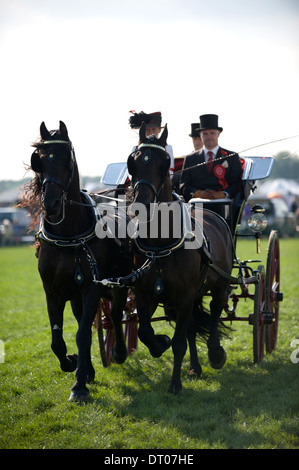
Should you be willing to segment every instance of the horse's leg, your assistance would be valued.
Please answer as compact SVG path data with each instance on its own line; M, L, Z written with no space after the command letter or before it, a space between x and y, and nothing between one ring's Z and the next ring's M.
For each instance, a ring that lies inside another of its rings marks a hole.
M82 317L83 311L83 304L82 297L77 297L79 298L72 299L71 302L72 310L75 317L79 326ZM94 381L95 375L95 371L92 364L90 352L89 350L89 354L86 359L87 363L86 362L87 374L87 382L90 383Z
M176 326L174 335L172 339L172 348L174 357L174 361L172 377L168 388L168 392L175 394L179 393L182 388L181 377L181 365L187 349L187 338L186 340L187 332L188 310L185 303L185 306L180 305L180 315L176 315ZM191 314L191 306L189 310Z
M89 398L89 392L86 386L88 378L88 374L94 374L94 370L91 364L90 357L90 353L92 337L92 325L97 310L100 297L98 286L92 285L85 294L83 313L76 336L76 340L78 348L78 360L75 378L75 384L73 385L69 401L87 402Z
M127 288L116 288L116 286L113 290L113 298L111 311L110 313L113 324L115 335L115 343L111 351L111 357L115 363L121 364L126 361L127 355L127 350L124 338L123 330L122 325L122 319L126 301L127 297Z
M65 304L65 302L60 301L57 297L49 294L46 294L48 313L50 321L52 337L51 347L54 353L57 357L60 363L61 370L65 372L72 372L76 369L77 363L77 355L67 355L67 348L65 342L63 338L63 315Z
M155 335L154 330L151 325L151 318L156 308L156 304L149 299L137 294L136 299L136 303L139 320L138 336L141 342L142 342L147 346L149 350L151 355L156 358L160 357L171 345L171 339L166 335Z
M209 338L207 342L209 362L212 368L217 369L222 368L226 361L226 354L223 348L220 344L219 334L218 329L218 322L223 308L225 303L225 299L227 288L223 284L219 282L216 288L211 289L212 299L210 303L211 320L210 333Z
M187 338L189 346L190 358L190 366L188 374L188 378L193 379L199 379L202 373L202 368L199 362L196 344L196 331L195 326L194 328L192 324L189 324L187 332Z

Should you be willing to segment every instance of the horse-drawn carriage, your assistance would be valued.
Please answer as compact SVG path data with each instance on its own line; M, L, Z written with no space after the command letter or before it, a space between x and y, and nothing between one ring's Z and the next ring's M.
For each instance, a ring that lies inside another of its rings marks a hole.
M253 357L254 363L260 362L264 356L264 352L272 353L276 346L278 329L279 303L284 298L280 290L279 234L273 229L269 235L266 267L260 264L256 266L262 260L240 260L236 253L237 238L243 236L238 234L238 226L241 221L243 209L248 197L255 189L256 182L270 176L274 162L274 157L242 157L243 166L242 187L235 200L228 199L213 201L204 201L204 207L213 211L215 204L223 206L223 216L231 230L234 249L234 260L233 269L237 276L228 275L230 284L224 312L220 318L221 322L230 322L241 321L246 322L253 327ZM130 181L126 162L108 164L101 181L106 189L104 198L107 197L112 205L123 196ZM103 299L98 310L95 324L98 332L103 366L109 365L111 361L111 352L114 342L113 325L109 314L111 302ZM124 333L129 354L133 353L137 349L138 341L138 317L136 309L134 289L129 289L126 306L122 322L124 326ZM252 236L256 241L256 252L260 254L260 240L267 223L261 205L253 206L248 225L252 232ZM248 299L252 301L252 312L245 316L237 316L237 305L241 299ZM175 163L175 174L179 175L182 169L184 158L176 158ZM151 321L168 320L168 315L153 317ZM195 204L202 201L194 199L189 202Z
M146 345L153 356L158 357L172 345L174 356L173 374L168 390L175 394L182 388L180 378L181 364L189 342L190 369L198 378L201 373L195 340L197 333L206 339L211 367L220 369L226 361L226 354L220 343L224 322L246 321L253 326L254 363L262 360L265 346L269 353L275 349L277 338L279 303L282 299L280 288L279 242L277 231L270 234L266 269L260 264L256 270L250 265L259 261L240 261L236 256L237 224L245 202L256 181L268 177L275 161L271 158L247 157L244 161L243 177L239 197L234 200L216 200L223 210L223 217L213 211L213 202L192 200L187 205L174 191L168 174L169 156L166 151L167 126L160 138L146 139L143 125L140 130L140 146L129 157L126 163L109 166L102 182L108 188L95 196L80 191L79 176L74 150L65 125L61 121L59 130L49 132L42 122L40 141L34 143L35 150L31 158L31 167L36 176L29 186L29 195L24 204L42 213L40 230L37 235L39 269L46 295L52 334L52 348L64 371L76 371L76 378L70 400L88 401L87 382L94 380L95 373L90 356L92 324L97 328L103 365L108 365L112 361L120 363L137 348L137 336ZM68 355L63 336L63 313L65 304L69 299L79 326L77 334L78 355ZM160 216L154 237L141 236L141 227L149 228L152 220L151 208L163 207L170 209L179 208L180 234L175 236L175 210L168 220L170 232L162 237L163 221ZM128 174L132 175L132 202L145 208L143 215L138 210L128 222L126 202L122 194L129 181ZM128 250L113 233L113 224L121 219L126 229L134 221ZM173 320L176 325L172 340L165 335L156 335L151 323L162 319ZM259 249L259 241L264 222L262 207L254 207L250 222ZM249 299L253 301L252 313L245 317L236 316L237 305L240 299ZM123 218L112 209L112 237L109 237L109 221L105 218L108 203L111 208L122 198ZM164 305L165 317L152 317L158 305ZM211 297L209 314L204 308L202 300ZM103 232L97 232L98 224Z

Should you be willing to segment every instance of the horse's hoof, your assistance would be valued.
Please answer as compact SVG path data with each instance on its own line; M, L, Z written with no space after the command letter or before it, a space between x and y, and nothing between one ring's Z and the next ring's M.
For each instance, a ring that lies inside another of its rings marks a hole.
M179 394L179 393L182 389L182 385L181 383L177 384L171 383L170 384L167 391L169 393L171 393L175 395Z
M74 354L70 355L66 355L66 359L65 362L60 364L61 370L64 372L73 372L76 370L77 366L78 355Z
M111 351L111 358L113 362L117 364L121 364L125 362L128 356L126 347L117 349L113 347Z
M169 349L172 343L172 340L166 335L155 335L155 343L154 347L150 349L150 352L153 357L158 358L168 349Z
M219 347L215 349L209 350L208 355L209 362L211 367L214 369L221 369L224 365L226 361L226 354L224 350L220 345Z
M89 400L89 391L87 390L72 390L68 401L72 401L80 403L87 403Z

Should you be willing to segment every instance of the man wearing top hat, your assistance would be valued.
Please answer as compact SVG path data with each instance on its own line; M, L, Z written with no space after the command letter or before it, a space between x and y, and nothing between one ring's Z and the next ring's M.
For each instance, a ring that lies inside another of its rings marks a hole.
M204 146L200 150L193 152L185 157L183 171L181 177L180 191L186 202L192 198L213 199L234 198L238 191L241 179L242 171L241 163L238 155L234 152L220 147L218 143L219 136L223 129L218 126L218 116L213 114L208 114L200 116L199 132Z
M203 146L202 140L201 139L199 130L200 124L198 123L192 123L191 126L191 132L189 135L192 139L194 150L195 151L196 151L200 150Z

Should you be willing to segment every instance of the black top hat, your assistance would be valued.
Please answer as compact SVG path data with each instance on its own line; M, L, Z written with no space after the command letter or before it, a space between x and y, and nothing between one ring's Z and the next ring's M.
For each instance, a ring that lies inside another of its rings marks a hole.
M145 122L147 128L150 127L161 127L162 118L161 113L162 112L156 112L148 114L147 114L142 111L139 113L134 112L136 111L129 111L134 114L129 119L129 124L132 129L138 129L142 126L142 122Z
M200 137L199 128L200 124L198 123L192 123L191 126L191 134L188 135L191 137Z
M200 124L198 130L199 132L205 130L212 129L216 129L220 131L221 133L223 130L223 128L218 126L218 115L212 114L208 114L204 115L201 115L200 118Z

